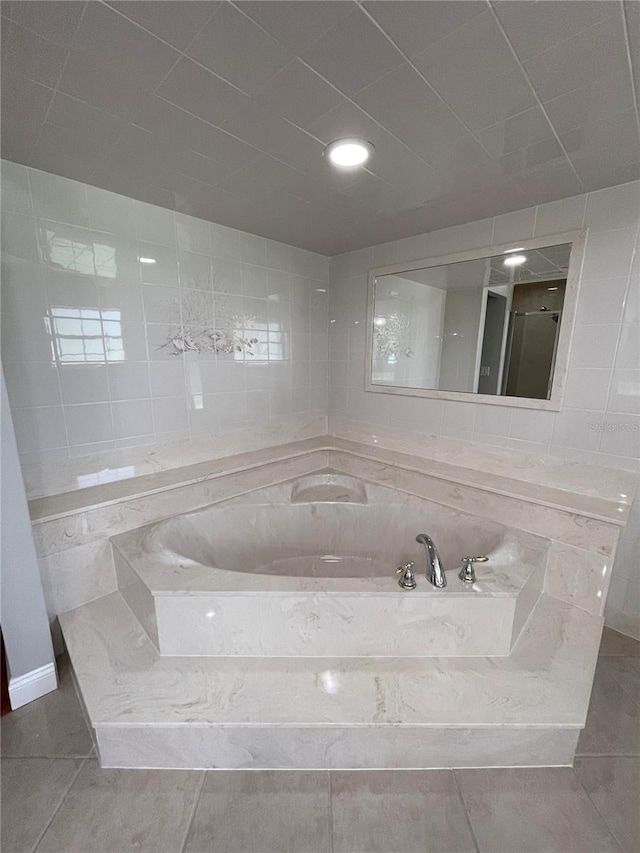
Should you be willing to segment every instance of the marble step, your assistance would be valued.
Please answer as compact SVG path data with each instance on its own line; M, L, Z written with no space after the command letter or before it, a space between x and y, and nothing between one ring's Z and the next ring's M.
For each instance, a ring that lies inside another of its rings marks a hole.
M80 692L95 734L103 767L308 768L455 767L571 764L579 731L586 717L601 620L543 594L511 655L504 658L356 658L263 658L161 657L118 592L61 615L60 621Z

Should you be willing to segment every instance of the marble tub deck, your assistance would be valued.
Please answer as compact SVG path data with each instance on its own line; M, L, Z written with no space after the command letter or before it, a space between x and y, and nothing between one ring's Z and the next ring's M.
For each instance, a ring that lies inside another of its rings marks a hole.
M584 723L603 620L543 594L509 657L404 659L400 658L262 658L161 657L118 592L60 616L79 690L94 730L103 767L303 768L454 767L571 764L579 732Z
M341 435L315 437L32 501L36 545L52 589L67 577L76 580L96 546L110 551L109 538L182 511L191 510L327 468L486 520L499 519L519 531L551 542L543 582L530 590L535 605L507 656L362 657L308 656L160 656L141 607L135 613L117 588L113 561L99 565L78 606L67 603L79 587L75 582L57 612L104 767L278 768L495 767L521 765L570 765L585 720L603 621L602 615L618 534L626 522L638 479L633 473L533 457L422 436L362 435L352 430Z
M476 656L509 654L541 591L550 541L388 488L323 469L315 474L259 490L112 537L118 588L160 652L167 655L370 656ZM440 548L449 581L445 589L436 589L425 580L425 550L414 537L426 527ZM463 584L457 576L463 554L488 554L488 563L478 563L476 584ZM403 592L398 585L395 567L414 559L417 589ZM279 564L273 573L262 565L285 555L285 572ZM340 558L309 555L342 554Z

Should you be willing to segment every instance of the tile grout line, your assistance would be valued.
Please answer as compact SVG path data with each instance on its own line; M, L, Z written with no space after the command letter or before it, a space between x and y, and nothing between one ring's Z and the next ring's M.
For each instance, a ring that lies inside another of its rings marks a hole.
M81 760L80 764L69 785L66 789L57 806L54 810L49 820L38 837L36 842L29 853L36 853L37 849L61 808L67 797L71 789L75 783L81 771L84 767L88 759L86 757Z
M330 853L333 853L334 845L333 846L334 834L333 807L332 780L332 770L327 770L328 780L329 810L328 818L329 820L329 847Z
M477 853L480 853L480 848L471 820L469 812L466 805L455 769L451 768L449 772L452 774L459 798L463 808L467 825L468 828Z
M186 829L184 837L179 849L179 853L184 853L189 835L195 816L196 811L198 806L206 775L207 770L201 770L202 775L194 797L193 803Z
M571 769L576 782L586 795L588 800L597 814L598 814L611 835L620 847L621 851L625 851L625 847L618 838L612 826L610 825L605 816L598 807L596 803L592 798L589 791L583 783L579 775L575 770L575 767L572 765ZM609 757L620 757L618 756L606 756Z

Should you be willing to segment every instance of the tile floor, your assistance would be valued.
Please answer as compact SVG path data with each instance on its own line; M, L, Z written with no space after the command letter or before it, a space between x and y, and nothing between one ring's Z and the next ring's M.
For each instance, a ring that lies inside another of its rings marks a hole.
M581 737L575 767L490 770L305 772L100 770L93 755L92 745L66 664L61 662L61 689L2 719L2 853L124 853L129 850L154 853L303 853L356 851L360 853L473 853L639 853L640 841L640 644L605 628L587 725Z

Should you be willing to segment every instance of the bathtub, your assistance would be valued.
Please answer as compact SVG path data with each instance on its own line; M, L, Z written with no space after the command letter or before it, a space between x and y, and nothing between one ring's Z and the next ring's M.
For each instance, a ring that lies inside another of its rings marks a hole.
M508 655L537 599L543 583L549 541L418 497L326 470L173 517L111 538L119 588L162 655L326 656L477 656ZM439 590L427 583L425 549L415 541L418 533L427 533L435 541L447 572L448 587ZM484 554L490 559L476 566L477 582L469 587L456 578L463 556ZM414 591L399 588L396 568L413 559L418 583Z

